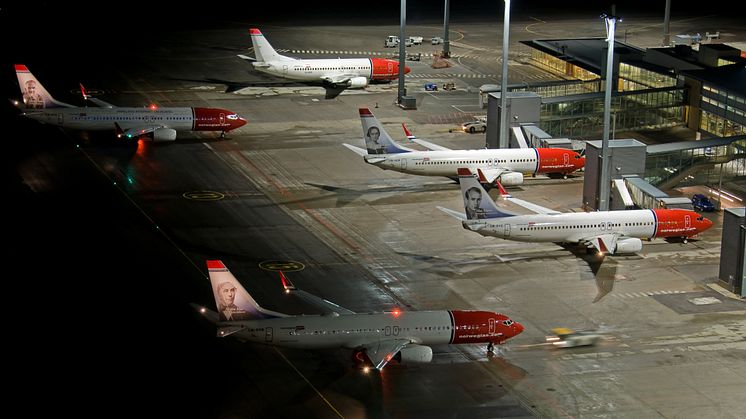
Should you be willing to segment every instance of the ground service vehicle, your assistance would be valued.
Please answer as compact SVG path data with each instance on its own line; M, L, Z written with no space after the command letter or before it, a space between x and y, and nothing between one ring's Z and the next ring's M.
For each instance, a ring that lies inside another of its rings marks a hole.
M715 211L716 207L712 201L702 194L694 194L691 199L693 208L698 211L709 212Z
M596 344L602 336L592 331L577 332L567 328L555 328L551 331L556 335L547 337L546 340L556 347L567 348L581 346L591 346Z

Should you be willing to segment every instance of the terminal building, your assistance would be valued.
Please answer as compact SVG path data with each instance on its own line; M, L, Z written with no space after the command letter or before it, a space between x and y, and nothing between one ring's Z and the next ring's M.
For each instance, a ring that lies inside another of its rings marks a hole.
M698 50L689 45L679 45L669 48L652 48L645 50L617 41L614 49L610 138L615 138L618 131L652 130L681 126L695 131L697 141L681 141L648 146L644 153L644 170L635 170L634 174L658 189L667 190L678 186L709 185L719 186L732 181L746 179L746 61L739 50L723 44L700 44ZM524 83L507 86L509 119L512 129L511 146L520 143L515 127L521 127L532 146L551 146L554 138L561 147L584 148L588 141L600 139L603 129L603 122L607 44L604 38L584 38L523 41L531 50L531 64L561 76L566 80L532 84ZM488 106L487 145L497 147L498 125L500 86L484 85L480 90L480 104ZM587 209L595 209L591 196L583 200ZM539 106L539 111L530 111L531 106Z

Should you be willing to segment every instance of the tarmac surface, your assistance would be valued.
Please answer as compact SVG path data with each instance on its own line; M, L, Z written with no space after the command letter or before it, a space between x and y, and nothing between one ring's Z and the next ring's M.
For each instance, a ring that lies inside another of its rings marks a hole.
M382 52L385 35L399 32L395 26L314 26L229 22L219 28L162 31L153 44L120 65L83 63L87 89L118 105L211 106L235 110L250 122L227 136L186 133L172 143L118 144L106 135L64 132L15 117L9 137L28 140L11 142L4 160L16 216L6 222L17 251L11 254L38 291L36 309L14 307L16 313L28 314L23 323L9 325L13 356L30 363L27 347L50 349L32 376L11 375L19 384L12 394L23 401L31 389L48 396L50 411L85 411L87 403L110 412L207 417L389 417L394 418L571 417L741 417L746 408L746 303L716 292L723 213L706 214L716 225L688 244L653 240L635 255L596 257L577 247L502 241L469 232L435 207L461 208L459 186L450 180L405 175L372 167L340 144L362 142L357 108L369 106L393 137L403 141L402 121L419 137L453 148L481 148L485 137L457 132L458 124L478 114L476 89L499 74L500 25L468 22L454 25L452 68L435 71L424 61L413 63L406 87L417 96L417 111L404 111L393 105L397 84L379 85L327 99L321 87L279 85L234 56L250 45L247 28L258 26L276 49L343 52L292 54L306 57L353 56L344 51ZM294 315L313 310L282 294L277 273L262 268L269 261L301 268L287 275L300 288L357 312L390 310L477 309L501 311L524 325L526 330L490 356L482 345L434 346L434 362L424 365L390 365L380 374L360 374L344 350L306 351L247 345L214 336L214 329L192 312L189 302L213 304L204 260L220 258L264 307ZM583 176L566 179L535 178L512 190L513 195L555 209L579 211ZM536 17L515 20L510 40L603 35L603 24L594 16L570 21ZM26 63L50 92L67 102L78 80L42 61ZM544 338L559 326L601 332L604 340L594 347L555 349ZM742 42L744 33L725 21L707 17L672 21L674 32L715 30ZM557 78L521 61L524 51L517 45L511 60L511 82ZM654 45L660 29L652 18L627 26L629 41L643 47ZM456 82L456 92L423 93L421 86L427 81ZM437 35L438 22L411 28L426 37ZM25 295L28 282L10 281L9 295ZM87 383L79 389L64 386L72 375ZM432 51L430 44L412 50Z

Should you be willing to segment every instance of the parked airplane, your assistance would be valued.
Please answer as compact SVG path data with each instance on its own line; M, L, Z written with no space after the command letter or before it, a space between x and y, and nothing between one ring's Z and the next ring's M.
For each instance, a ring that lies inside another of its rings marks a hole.
M259 29L251 28L250 33L256 58L252 58L244 55L239 55L240 58L252 61L254 68L261 72L288 79L306 82L322 82L334 87L363 88L373 81L390 81L398 78L399 70L399 62L391 59L375 58L299 59L278 54L269 43ZM404 73L409 73L410 69L405 66Z
M383 169L418 175L456 177L458 168L465 167L475 171L480 168L485 176L485 183L490 184L498 180L505 185L516 185L523 184L523 173L570 173L583 167L586 159L575 151L564 149L541 148L454 150L416 138L404 127L408 138L431 150L420 151L396 144L368 108L359 108L366 149L347 144L343 145L364 158L367 163L378 166Z
M589 249L595 249L602 253L633 253L642 250L642 238L658 238L679 237L685 240L710 228L713 224L710 220L693 211L681 209L653 209L567 213L558 212L508 195L498 182L501 194L507 201L523 206L537 214L519 215L499 208L468 169L462 168L459 172L459 181L465 206L465 214L441 207L439 209L461 221L464 228L478 233L484 236L493 236L515 241L534 242L564 242L585 244Z
M243 126L247 121L234 112L216 108L167 107L119 107L89 96L81 84L81 91L85 99L95 103L98 107L78 107L55 100L24 64L15 64L15 70L23 97L23 115L41 122L67 128L94 131L110 130L116 132L119 137L146 139L157 141L171 141L176 139L177 131L220 131L222 136L227 132Z
M356 313L323 299L298 289L280 271L280 278L286 293L296 295L306 302L315 305L323 311L324 315L307 315L293 316L263 309L241 285L220 260L207 260L207 266L218 310L214 312L203 307L195 306L207 319L216 324L219 337L233 336L244 341L285 347L315 349L330 348L345 348L354 350L353 360L363 362L368 361L379 371L392 359L402 362L422 363L431 362L433 349L425 345L442 344L488 343L488 351L492 350L494 344L499 344L523 332L523 326L502 314L486 311L399 311L376 313Z

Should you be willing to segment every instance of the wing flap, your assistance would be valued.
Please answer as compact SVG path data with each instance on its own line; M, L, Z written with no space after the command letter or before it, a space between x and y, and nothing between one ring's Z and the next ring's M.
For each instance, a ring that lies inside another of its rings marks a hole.
M393 340L384 340L377 343L372 343L364 346L366 355L369 359L374 367L380 371L384 368L387 363L403 348L410 343L410 340L404 339L395 339Z
M595 236L582 239L583 242L589 243L595 247L599 252L613 254L616 247L616 243L620 235L614 234L603 234Z

